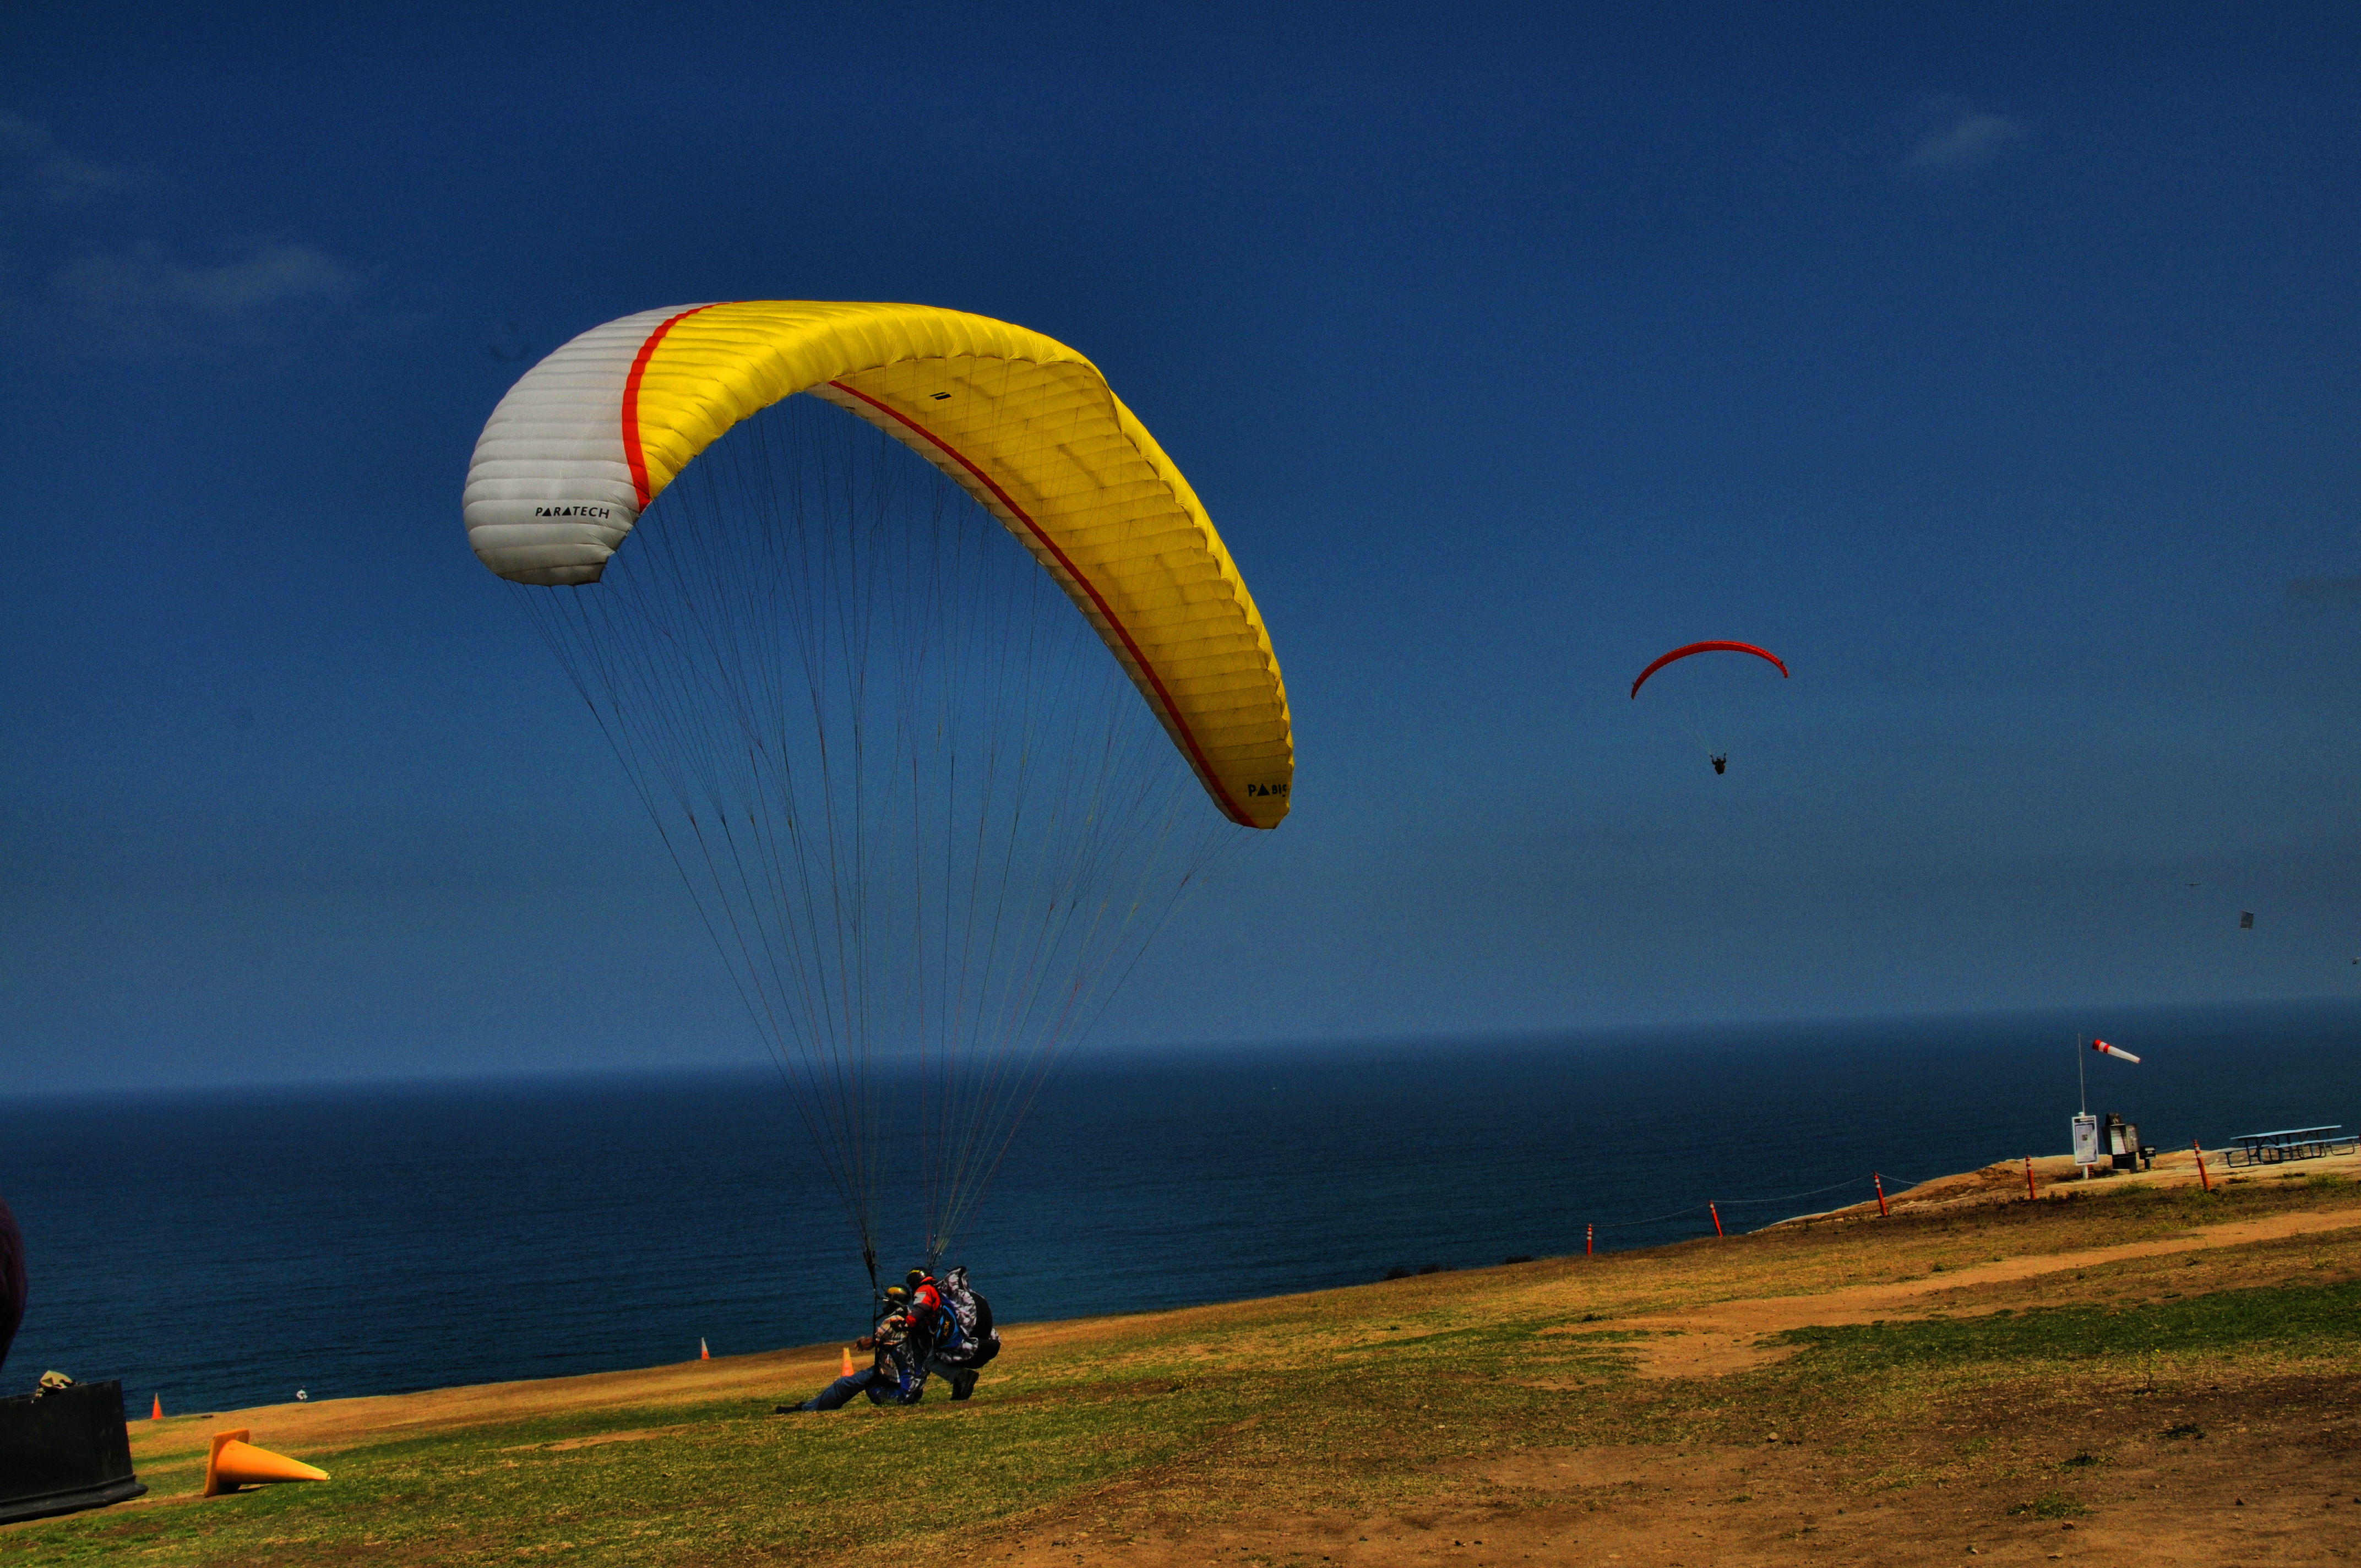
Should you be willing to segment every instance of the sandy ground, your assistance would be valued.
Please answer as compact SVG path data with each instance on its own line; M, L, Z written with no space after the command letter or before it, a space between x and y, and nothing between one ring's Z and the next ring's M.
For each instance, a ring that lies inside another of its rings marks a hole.
M2110 1169L2084 1178L2070 1155L2032 1157L2029 1162L2037 1195L2043 1198L2136 1188L2223 1187L2278 1179L2289 1174L2319 1171L2351 1177L2361 1173L2361 1157L2339 1156L2314 1162L2232 1168L2224 1150L2202 1151L2193 1148L2162 1151L2147 1170L2120 1172ZM1888 1183L1887 1203L1892 1212L1916 1215L2026 1197L2027 1160L2004 1161L1971 1171L1934 1179L1905 1190ZM1874 1200L1826 1213L1799 1216L1781 1224L1806 1224L1838 1216L1863 1216L1877 1212Z
M2125 1261L2279 1240L2300 1235L2361 1227L2361 1216L2351 1212L2293 1212L2209 1227L2162 1240L2005 1259L1911 1280L1845 1288L1816 1295L1733 1301L1687 1312L1617 1319L1616 1327L1679 1335L1644 1343L1639 1368L1644 1376L1718 1376L1763 1364L1793 1351L1759 1344L1760 1338L1806 1326L1844 1325L1916 1316L1977 1286L2032 1279L2045 1275L2086 1272Z

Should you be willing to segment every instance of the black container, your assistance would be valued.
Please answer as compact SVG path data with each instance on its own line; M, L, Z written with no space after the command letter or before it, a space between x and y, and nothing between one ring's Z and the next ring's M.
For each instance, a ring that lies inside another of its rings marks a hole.
M148 1489L136 1479L129 1453L120 1382L82 1383L38 1396L0 1398L0 1524L100 1507L143 1495Z

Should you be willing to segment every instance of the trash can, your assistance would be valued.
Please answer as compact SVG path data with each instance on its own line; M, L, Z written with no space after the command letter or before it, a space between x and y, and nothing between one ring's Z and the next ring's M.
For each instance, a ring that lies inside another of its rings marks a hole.
M136 1479L130 1455L119 1380L77 1384L35 1396L0 1398L0 1524L100 1507L143 1495L148 1488Z
M2136 1171L2139 1167L2140 1145L2137 1127L2116 1113L2109 1113L2103 1116L2102 1131L2102 1151L2115 1169L2121 1171Z

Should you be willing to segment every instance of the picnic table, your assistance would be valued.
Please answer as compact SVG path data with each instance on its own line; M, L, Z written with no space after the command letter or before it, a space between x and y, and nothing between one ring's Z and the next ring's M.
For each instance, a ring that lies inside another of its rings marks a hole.
M2244 1165L2274 1163L2354 1152L2361 1135L2342 1135L2341 1124L2235 1135L2233 1141Z

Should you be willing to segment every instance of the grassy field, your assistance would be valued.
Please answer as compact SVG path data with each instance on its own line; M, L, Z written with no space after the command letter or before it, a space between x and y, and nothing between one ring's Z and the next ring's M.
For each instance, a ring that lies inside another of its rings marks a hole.
M2328 1561L2361 1542L2336 1527L2361 1515L2361 1186L2338 1174L2198 1189L2103 1184L2070 1201L1956 1203L1590 1259L1562 1259L1202 1309L1017 1329L972 1402L817 1416L770 1413L833 1375L835 1347L547 1383L133 1423L148 1501L0 1531L0 1568L57 1563L742 1563L923 1553L1020 1563L1588 1560L1620 1541L1620 1562L1910 1561L1903 1543L2046 1561L2068 1530L2086 1552L2113 1518L2142 1539L2146 1561L2217 1561L2204 1530L2246 1531L2296 1506L2272 1554L2281 1562ZM206 1434L229 1426L332 1471L332 1481L197 1501Z

